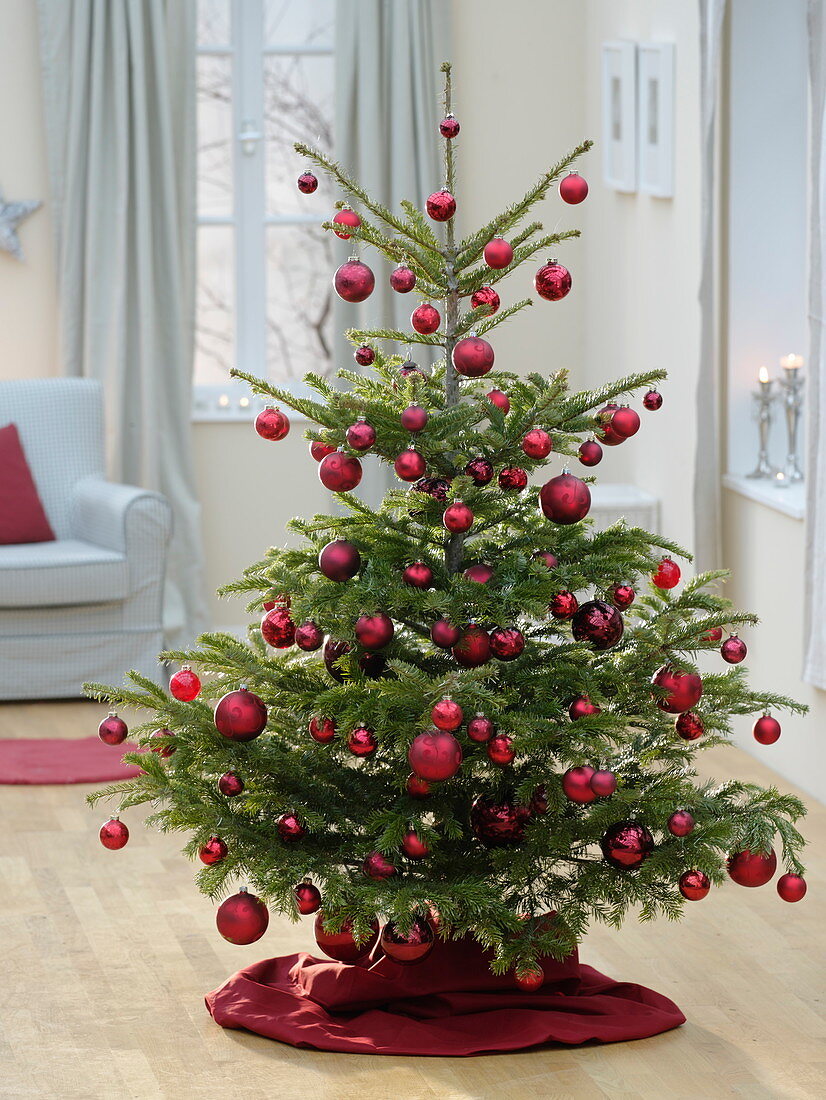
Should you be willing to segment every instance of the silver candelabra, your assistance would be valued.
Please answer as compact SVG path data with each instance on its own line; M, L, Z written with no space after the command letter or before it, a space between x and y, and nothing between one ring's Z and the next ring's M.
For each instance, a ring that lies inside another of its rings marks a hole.
M757 466L747 477L755 479L775 478L775 472L769 461L768 444L772 415L772 404L774 400L773 384L765 367L760 370L759 383L759 389L753 395L756 400L758 409L759 450Z
M798 436L803 400L804 380L802 376L802 357L790 355L781 359L785 377L780 381L783 388L783 403L785 408L787 431L787 453L784 468L784 478L777 483L786 485L801 482L804 477L798 454Z

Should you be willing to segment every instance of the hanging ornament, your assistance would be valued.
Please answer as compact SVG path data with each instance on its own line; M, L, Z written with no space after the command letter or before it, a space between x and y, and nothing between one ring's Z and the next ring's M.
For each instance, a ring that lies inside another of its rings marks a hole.
M631 585L625 584L616 584L611 588L609 596L614 606L621 610L627 609L634 602L636 594L634 589Z
M611 419L611 427L614 432L626 439L631 437L636 434L640 426L640 418L636 411L632 409L627 405L621 405L614 413Z
M766 712L762 717L758 718L754 724L752 732L755 740L764 745L769 745L775 743L779 738L781 734L781 727L779 722Z
M150 735L150 739L162 741L162 743L153 746L152 751L156 753L163 759L168 759L175 753L176 749L174 742L174 735L170 729L166 728L161 728L153 731Z
M312 884L309 880L305 879L304 881L296 885L293 889L297 909L300 915L309 915L317 912L320 908L322 901L321 893L316 886Z
M319 478L324 486L332 492L348 492L358 486L362 477L362 469L361 464L357 458L337 450L323 458L319 465Z
M469 722L467 726L467 734L470 740L476 743L485 743L489 742L496 732L496 728L493 722L482 714L478 713Z
M401 413L400 420L401 426L407 431L416 433L422 431L428 422L429 416L425 409L414 403L409 406Z
M324 637L323 632L313 620L309 620L296 627L295 634L295 644L304 651L316 651L321 647Z
M669 713L678 714L688 711L697 704L703 693L702 681L699 675L677 670L668 665L664 665L652 676L652 684L658 688L663 689L668 693L663 697L656 697L656 703L659 708Z
M499 474L498 479L499 486L503 491L520 492L526 488L528 483L528 476L525 470L516 466L510 466L502 469Z
M591 503L591 495L587 484L564 469L561 474L551 479L542 486L539 495L541 510L547 518L560 525L569 525L580 521L588 514Z
M468 579L476 583L488 583L494 576L494 570L488 565L484 563L474 563L465 570L463 575Z
M792 903L802 900L807 891L807 884L803 876L792 873L786 873L779 878L777 884L777 892L781 899L787 902Z
M369 854L364 860L362 864L362 871L364 875L375 880L383 880L393 876L396 872L396 867L388 858L379 851L375 850Z
M411 359L409 359L400 365L398 372L400 377L404 380L412 382L427 381L428 376L424 369L417 364Z
M263 438L270 441L279 441L288 435L290 428L290 422L287 416L279 409L267 407L258 414L255 421L255 431Z
M414 773L410 773L406 782L406 791L412 797L419 800L426 799L430 794L430 785L427 781Z
M226 797L235 797L241 794L246 787L243 781L235 772L228 772L220 777L217 784L219 792Z
M487 744L487 754L492 763L503 767L512 763L516 756L516 752L513 746L513 741L510 736L503 734L496 734Z
M577 611L579 606L578 601L575 595L569 591L563 590L554 595L551 600L549 606L549 611L553 618L561 621L565 621L571 619Z
M375 351L370 345L362 345L354 350L354 358L357 364L364 366L370 366L375 360Z
M416 915L408 932L402 933L391 920L385 924L381 934L380 944L386 956L401 965L412 965L422 962L431 952L435 943L435 933L429 922Z
M535 788L530 800L529 807L531 813L540 816L544 815L548 812L549 806L546 787L542 785Z
M226 843L220 837L213 835L209 839L199 850L199 858L205 865L210 866L218 863L226 857L228 850Z
M432 585L434 577L433 572L425 563L417 562L409 565L402 571L402 578L405 583L413 587L427 589Z
M267 644L274 648L282 649L289 648L295 641L295 625L288 610L282 606L276 606L263 617L261 624L261 634Z
M656 389L652 388L643 396L643 404L646 410L652 411L656 411L660 409L663 403L663 397Z
M514 805L509 802L498 803L491 798L481 797L474 801L470 815L470 822L472 830L477 839L486 847L501 847L519 844L524 838L525 830L531 816L527 807Z
M699 739L705 731L705 727L703 721L697 714L692 711L687 711L679 715L676 721L675 726L676 731L681 738L687 741L693 741Z
M268 927L269 915L267 908L261 900L242 887L239 893L228 898L220 905L216 914L216 926L221 936L229 942L238 945L247 945L259 940Z
M414 830L410 830L404 834L402 841L402 848L404 852L410 859L419 860L427 857L430 853L430 849L426 842L422 840Z
M461 746L451 732L434 730L417 735L412 742L408 751L408 761L414 773L431 782L449 779L459 771L463 757Z
M449 649L456 645L460 639L462 633L459 627L442 618L435 621L432 626L430 632L431 640L439 647L445 649Z
M723 634L723 627L715 626L706 631L703 636L703 640L712 644L717 644L722 640Z
M456 201L452 194L445 188L430 195L426 201L426 210L429 217L434 221L445 222L451 219L456 211Z
M343 640L328 637L323 650L323 658L325 666L327 670L333 679L340 683L344 683L344 675L337 663L339 659L347 654L351 651L351 647L349 643Z
M402 480L408 482L416 481L422 477L426 469L426 461L423 455L417 451L415 447L411 445L396 458L394 465L397 476Z
M471 668L478 667L486 663L490 658L491 652L489 636L484 629L476 624L469 624L462 632L459 639L452 647L452 654L459 665L465 668Z
M375 285L375 277L370 267L354 257L350 259L338 268L334 275L333 284L335 291L342 300L355 304L365 301L373 292Z
M533 556L536 560L542 560L548 569L552 570L558 567L559 561L555 554L549 551L536 551Z
M120 821L118 817L114 817L103 824L99 831L99 838L102 845L109 850L120 850L125 846L129 838L129 831L126 825Z
M601 839L600 844L604 858L610 865L619 870L631 870L639 867L655 849L652 835L644 825L633 821L620 821L609 827Z
M606 798L611 796L617 789L617 779L615 774L609 770L605 769L595 770L592 776L590 782L591 789L596 796L600 798Z
M534 459L543 459L547 457L553 449L553 440L549 433L540 428L533 428L522 438L521 447L525 454Z
M585 695L581 695L574 699L569 706L568 711L570 717L572 721L576 721L586 718L595 716L601 714L601 708L591 702L589 696Z
M525 639L521 631L514 627L507 627L494 629L490 634L489 639L491 652L499 660L505 662L517 659L525 649Z
M359 417L355 423L349 427L346 433L346 440L350 447L357 451L362 452L367 450L375 444L376 440L376 432L372 425L369 424L364 417Z
M336 539L325 545L319 554L318 562L320 570L325 577L335 582L343 582L354 577L361 567L361 558L358 550L350 541L343 539Z
M709 878L704 872L693 869L682 873L678 881L679 890L683 897L691 901L700 901L709 893L711 884Z
M307 829L295 813L283 813L276 821L276 826L280 839L286 843L293 843L302 839L307 833Z
M443 525L450 533L463 533L469 530L473 523L474 519L474 515L471 509L467 505L460 501L455 501L448 506L443 515Z
M112 709L107 717L102 720L98 728L98 735L103 742L110 745L119 745L125 740L128 734L128 728L126 724L122 719L118 717L116 712Z
M583 604L572 618L572 633L575 640L590 642L596 650L605 650L617 644L624 632L624 623L621 614L616 608L602 600L593 600Z
M501 304L499 295L492 286L483 286L474 292L471 297L471 307L474 309L484 308L485 316L491 316L497 312Z
M514 252L512 246L500 236L496 236L485 246L483 254L485 261L489 267L498 270L503 269L509 266L513 259Z
M517 987L523 991L530 993L535 992L543 986L545 980L544 971L541 969L531 969L517 972L514 976L514 981Z
M399 263L391 274L389 279L391 288L398 293L409 293L415 287L417 280L415 273L403 263Z
M331 719L319 716L313 716L309 723L308 729L311 737L318 743L325 744L331 742L336 737L337 729L336 723Z
M458 121L452 113L448 113L439 125L439 130L442 136L448 139L453 139L460 133L460 125Z
M436 478L423 478L413 486L415 491L426 493L434 499L442 503L446 502L450 488L452 479Z
M492 479L494 474L494 468L491 462L487 459L483 457L477 457L469 461L465 467L464 471L473 481L477 487L483 487L489 483Z
M197 674L193 672L188 664L184 664L181 669L172 676L169 682L169 689L174 698L187 702L194 700L201 691L201 682Z
M358 228L361 224L361 220L358 214L347 205L334 215L332 220L336 225L353 228ZM352 235L344 230L334 229L334 233L341 239L348 241Z
M579 460L585 467L593 467L599 464L603 457L603 450L599 443L595 440L587 440L582 442L578 450Z
M681 576L681 571L679 565L670 558L666 556L660 562L655 573L652 576L652 583L661 589L666 590L672 589L680 582Z
M297 182L298 190L303 194L311 194L315 192L318 186L318 179L311 171L307 170L299 175Z
M394 625L391 619L384 613L377 613L372 615L362 614L355 623L354 632L357 641L366 649L374 650L383 648L390 643L394 635Z
M591 779L595 773L593 768L587 765L582 765L569 768L562 777L562 791L570 801L579 804L586 804L594 801L597 796L591 786Z
M573 205L581 203L586 197L588 193L588 185L585 179L576 172L570 172L560 181L559 188L559 193L561 198L567 203Z
M464 716L461 706L450 699L446 697L434 705L431 711L431 719L435 727L443 731L454 731L461 726Z
M360 725L353 729L348 737L347 747L351 754L360 758L365 758L374 754L378 746L378 743L373 730L363 725Z
M770 849L768 853L754 852L745 849L730 856L727 862L727 870L731 879L739 885L747 887L759 887L769 882L776 872L777 860L774 850Z
M310 445L310 451L311 455L316 462L320 462L329 455L334 453L336 449L335 445L326 443L319 440L313 440Z
M410 318L411 325L415 331L421 334L431 334L437 331L441 323L441 316L438 310L428 302L424 302L413 311Z
M230 740L238 742L251 741L262 733L267 724L267 710L262 700L255 694L243 686L237 690L227 693L219 700L214 713L214 723L219 733Z
M560 300L568 294L572 285L572 279L569 271L555 260L550 260L536 272L534 280L535 289L538 295L545 300L556 301Z
M338 932L325 931L323 911L318 911L314 926L315 941L320 950L329 957L339 962L354 963L369 953L377 942L379 934L379 923L375 917L370 920L370 935L359 944L353 935L353 921L346 919Z
M683 810L673 812L668 820L667 825L668 830L673 836L682 838L690 834L693 830L695 826L695 820L690 812Z
M452 350L452 362L457 372L464 376L473 378L482 377L490 371L494 364L494 350L489 342L472 333L468 336L458 341Z
M505 416L510 411L510 402L508 396L502 391L495 388L488 392L486 396L493 405L500 409Z
M743 661L747 655L747 649L746 645L738 636L733 634L723 642L720 648L721 655L726 662L730 664L737 664Z

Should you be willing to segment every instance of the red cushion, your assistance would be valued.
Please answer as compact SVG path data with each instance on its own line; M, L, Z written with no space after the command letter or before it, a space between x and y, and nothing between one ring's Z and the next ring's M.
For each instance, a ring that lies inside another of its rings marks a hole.
M10 424L0 429L0 545L54 541L55 537L39 496L15 424Z

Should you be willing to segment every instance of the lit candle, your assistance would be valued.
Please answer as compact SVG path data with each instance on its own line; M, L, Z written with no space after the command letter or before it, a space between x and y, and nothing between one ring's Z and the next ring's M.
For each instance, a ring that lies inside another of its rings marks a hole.
M804 361L802 356L792 353L780 358L780 366L787 370L797 370L802 367Z
M761 366L758 373L758 379L762 391L766 393L771 386L771 381L768 370L766 366Z

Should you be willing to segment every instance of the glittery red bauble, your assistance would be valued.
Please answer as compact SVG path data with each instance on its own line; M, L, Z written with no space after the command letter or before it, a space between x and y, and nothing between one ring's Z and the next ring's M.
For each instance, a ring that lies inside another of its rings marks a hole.
M301 915L308 915L317 912L320 908L322 901L321 894L317 887L311 883L306 881L296 885L293 890L296 902L296 908Z
M597 715L601 713L601 708L591 702L587 695L582 695L573 700L568 709L569 715L572 721L576 721L585 718Z
M280 441L289 433L290 425L288 417L279 409L268 407L260 412L255 421L255 430L261 437L270 441Z
M513 746L513 741L511 737L505 734L498 734L491 739L487 745L487 753L491 762L499 766L506 766L512 763L515 758L516 752Z
M370 366L375 360L375 351L370 345L362 345L354 350L354 358L357 363L362 366Z
M315 938L318 948L329 957L340 962L353 963L368 954L378 940L379 932L379 924L376 918L371 919L368 938L359 943L353 938L353 921L345 920L339 932L324 931L324 913L319 911L316 917L314 928Z
M416 481L422 477L426 469L426 459L415 448L411 447L401 453L395 460L394 467L397 475L401 480L409 482Z
M486 264L493 269L502 269L508 266L512 262L514 253L511 245L501 237L495 237L485 246L483 254Z
M354 632L356 639L364 648L372 650L384 648L394 637L394 625L391 619L384 613L377 613L372 615L363 614L357 620L354 627Z
M333 581L342 582L349 580L358 572L361 566L361 558L358 549L349 541L342 539L336 539L325 545L319 554L318 562L320 570L325 577Z
M392 289L399 293L408 293L415 287L417 280L415 273L409 268L403 264L399 264L390 275L389 281Z
M689 870L680 875L678 884L680 892L685 899L692 901L702 900L709 893L711 884L707 874L698 870Z
M402 840L402 848L405 854L411 859L417 860L425 858L430 854L430 847L420 838L416 832L411 830L406 833Z
M408 751L408 761L413 771L421 777L431 782L445 780L456 774L461 766L463 756L460 744L452 734L446 731L438 731L434 730L417 735L412 742Z
M551 479L542 486L539 496L541 509L545 516L560 525L569 525L582 520L588 513L591 503L591 493L586 483L570 473L565 472Z
M747 648L745 643L736 635L732 635L721 644L720 651L721 655L726 662L732 664L736 664L742 662L747 655Z
M471 668L478 667L486 663L490 658L491 652L490 641L487 633L479 626L475 624L469 624L463 631L459 639L452 647L453 656L459 665L465 668Z
M433 623L430 633L431 639L435 644L441 648L448 649L454 646L459 640L461 636L461 629L448 621L444 619L438 619Z
M496 730L495 724L488 718L481 714L477 714L468 722L467 729L467 734L469 739L477 743L488 743L495 734Z
M243 792L245 785L243 781L238 775L233 772L228 772L221 776L218 782L218 789L220 793L227 797L234 797L239 795Z
M551 436L543 429L539 428L535 428L526 433L522 441L521 446L524 453L530 457L537 459L543 459L549 455L553 449L553 441Z
M593 467L599 464L603 457L603 450L599 443L594 440L585 440L580 446L578 450L579 458L581 464L587 467Z
M334 275L333 284L335 291L341 299L350 303L359 303L365 301L373 292L375 285L375 276L371 269L365 264L359 260L351 259L338 268Z
M781 727L779 722L769 714L765 714L757 719L752 730L754 738L760 743L766 745L775 743L779 738L781 734Z
M129 837L129 831L126 825L117 818L113 818L104 823L101 827L99 833L99 838L102 845L109 850L118 850L124 847L128 841Z
M299 175L297 182L297 186L299 191L304 194L311 194L315 192L318 186L318 182L317 178L312 172L306 171Z
M309 620L296 627L295 636L295 644L301 649L305 651L314 651L320 648L323 642L324 636L322 631L314 621Z
M570 801L581 804L586 804L595 800L597 796L591 787L591 780L594 774L594 769L587 765L569 768L562 777L562 788L565 795Z
M349 427L346 433L346 439L349 446L353 449L360 452L367 450L375 444L376 440L376 432L374 427L368 423L361 417L358 421Z
M206 865L210 866L218 863L226 857L228 850L226 843L220 837L212 835L199 851L199 859Z
M402 571L402 578L405 583L413 587L425 589L431 586L433 582L433 572L425 563L417 562L409 565Z
M526 488L528 483L528 476L526 471L520 467L510 466L502 469L499 474L498 479L499 486L503 491L520 492Z
M361 464L357 458L339 451L335 451L322 459L319 465L319 477L323 485L328 489L334 492L348 492L358 486L362 477L362 469Z
M163 759L168 759L175 753L176 749L174 742L174 735L170 729L166 728L161 728L153 731L150 735L151 740L163 740L163 743L152 746L152 751L159 755Z
M619 870L630 870L639 867L655 849L652 835L644 825L631 821L620 821L607 829L600 842L600 846L605 860L612 866Z
M216 914L216 926L221 936L229 942L238 945L248 945L260 939L269 925L269 912L262 901L242 888L240 892L226 899L220 906Z
M322 441L316 440L311 442L310 447L310 451L311 455L316 462L320 462L326 457L336 451L336 446Z
M501 661L511 661L517 659L525 649L525 639L521 631L514 627L493 629L489 637L491 651L495 657Z
M441 322L441 317L439 311L429 303L423 303L412 312L410 319L411 325L415 331L421 334L431 334L437 331Z
M551 551L538 551L533 555L535 559L541 559L549 570L557 568L559 564L558 558Z
M473 293L471 297L471 308L476 309L484 307L485 315L489 316L495 314L498 310L500 306L500 297L493 287L489 286L483 286Z
M460 131L460 124L453 114L449 112L439 125L439 130L442 136L448 139L452 139L456 137Z
M514 976L514 981L518 988L525 992L531 993L536 991L541 988L544 983L545 979L544 971L540 969L534 970L521 971Z
M201 680L189 667L185 666L171 677L169 684L170 693L177 699L181 701L193 701L201 691Z
M723 631L722 627L711 627L703 636L703 640L707 642L715 644L721 641L723 636Z
M572 618L572 633L575 641L588 641L598 650L604 650L612 647L618 643L624 631L623 617L616 608L602 600L592 600L582 605Z
M436 702L431 711L431 719L437 728L444 731L454 731L462 724L464 716L461 706L448 698Z
M219 700L214 713L214 721L218 732L228 739L238 742L246 742L252 740L261 734L265 728L267 720L267 710L262 700L255 694L243 687L226 694Z
M401 413L400 419L401 425L406 431L417 432L423 430L427 423L429 418L428 413L420 405L412 404Z
M362 866L362 870L365 875L375 880L383 880L393 876L396 872L396 867L387 857L377 850L370 853L364 860Z
M348 208L341 209L333 216L332 220L336 225L354 228L361 226L361 219L352 209ZM334 229L334 233L341 239L348 240L352 235L343 230Z
M479 337L469 336L458 341L452 350L452 362L457 372L463 376L475 378L483 376L491 370L494 364L494 350L489 342Z
M462 533L468 531L472 525L474 520L474 515L470 507L460 501L456 501L447 507L443 516L443 524L446 529L452 533Z
M530 812L527 807L516 806L508 802L498 803L488 798L478 798L472 805L470 816L471 827L475 836L486 847L500 847L518 844L523 840L526 827L530 819Z
M426 201L426 210L429 217L435 221L444 222L452 218L456 211L456 201L452 194L446 189L443 189L430 195Z
M579 605L575 595L567 591L563 590L552 597L551 601L549 605L549 610L554 619L563 621L571 619L578 609Z
M591 778L590 783L591 789L597 797L604 798L608 797L614 793L617 787L617 779L615 774L609 770L605 769L601 769L594 772Z
M534 283L537 294L545 300L556 301L565 297L571 289L572 281L569 271L562 265L554 261L550 261L537 271L534 279Z
M681 571L679 565L668 557L664 557L660 562L656 571L652 577L652 583L658 587L665 590L669 590L675 587L679 582L681 578Z
M103 742L110 745L119 745L125 740L128 734L128 728L125 722L120 718L116 714L112 713L102 720L98 728L98 735Z
M629 438L638 432L640 425L640 418L638 414L635 410L627 406L621 406L613 415L611 419L611 427L613 431L625 438Z
M677 837L684 837L690 834L693 830L695 825L695 821L692 814L684 810L673 812L669 818L667 824L668 831L673 835Z
M658 391L651 389L643 396L643 404L646 409L650 411L656 411L660 409L663 403L662 395Z
M668 713L679 714L689 710L696 705L702 695L703 689L702 681L699 675L680 671L664 665L652 676L652 684L656 687L663 689L667 692L666 697L656 697L657 706Z
M324 744L331 742L336 736L337 728L336 723L331 719L319 716L315 716L310 720L308 728L310 735L316 742Z
M429 797L430 793L430 785L427 781L414 773L410 773L406 782L406 791L412 797L420 800Z
M323 659L327 670L334 680L340 683L344 683L344 676L342 670L336 665L339 659L350 652L351 648L350 644L343 640L328 637L323 650Z
M435 943L435 933L429 922L418 916L414 919L408 932L404 933L397 928L392 921L388 921L382 930L380 944L386 956L401 965L413 965L423 961L431 952Z
M494 468L492 464L487 458L480 457L469 460L464 471L473 481L477 487L482 487L488 484L493 477L494 472Z
M506 416L510 409L510 402L508 396L501 390L495 388L488 392L486 396L491 403L501 410L501 411Z
M378 746L378 742L372 729L364 726L359 726L352 730L348 737L347 746L349 751L355 756L361 758L365 758L374 754Z
M264 639L270 647L282 649L290 647L294 643L295 635L295 625L286 607L276 606L263 617L261 625L261 632Z
M776 872L777 860L774 850L770 849L769 853L753 852L746 849L730 856L727 862L727 870L730 878L741 886L750 887L759 887L769 882Z
M442 503L446 501L450 489L451 479L437 478L423 478L412 487L416 491L426 493L434 499Z
M626 584L617 584L611 589L610 596L611 602L619 609L625 609L633 603L636 595L634 588Z
M306 834L307 830L295 813L284 813L275 821L280 840L286 843L293 843L303 838Z
M779 878L777 884L777 891L782 900L792 903L802 900L807 891L807 884L804 878L798 874L790 873L786 873Z
M559 182L559 192L560 196L566 203L574 205L582 202L588 194L588 185L585 179L576 172L571 172Z
M680 737L687 741L692 741L697 739L703 735L705 728L703 721L697 714L692 711L688 711L680 714L676 721L675 726L676 731Z
M484 563L476 563L466 568L463 575L468 579L476 583L488 583L494 576L494 570L488 565Z

